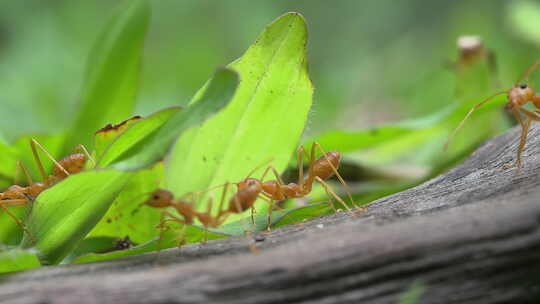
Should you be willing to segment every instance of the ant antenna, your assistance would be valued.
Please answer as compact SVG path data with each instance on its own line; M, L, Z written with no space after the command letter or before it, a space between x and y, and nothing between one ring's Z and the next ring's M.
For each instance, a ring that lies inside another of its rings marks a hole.
M517 80L515 84L516 86L519 85L520 82L525 79L528 83L530 73L532 73L540 64L540 59L538 59L525 71L521 77Z
M54 165L62 171L68 176L70 175L68 171L59 164L55 159L37 140L33 139L31 139L30 144L31 144L32 152L33 153L35 158L38 165L39 170L43 177L43 180L46 181L47 179L47 175L42 164L36 149L36 146L40 148L45 154L54 164Z
M246 179L253 175L255 172L263 167L270 165L275 159L275 157L270 157L269 159L260 165L251 170L246 177Z
M80 144L75 147L75 151L78 151L76 150L83 152L88 159L92 164L92 168L94 168L96 165L96 163L94 159L89 152L85 146L81 144Z
M464 118L459 124L457 128L452 132L448 140L445 144L443 148L445 152L447 150L449 145L454 137L457 133L463 126L465 122L474 111L487 102L491 100L498 95L507 93L506 91L503 91L496 93L488 97L481 102L472 107L471 109Z

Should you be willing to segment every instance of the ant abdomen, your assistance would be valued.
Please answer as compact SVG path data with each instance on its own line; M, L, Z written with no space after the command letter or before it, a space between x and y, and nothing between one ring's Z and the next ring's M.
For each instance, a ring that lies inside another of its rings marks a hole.
M339 169L340 159L340 153L337 151L330 151L320 157L314 161L312 170L313 173L313 177L317 176L323 180L325 180L331 177L335 174L335 170Z
M79 173L83 170L86 163L87 158L85 154L80 153L76 153L65 157L58 161L58 164L62 167L54 166L53 171L53 175L59 177L63 178L67 177L66 173L64 170L71 174Z

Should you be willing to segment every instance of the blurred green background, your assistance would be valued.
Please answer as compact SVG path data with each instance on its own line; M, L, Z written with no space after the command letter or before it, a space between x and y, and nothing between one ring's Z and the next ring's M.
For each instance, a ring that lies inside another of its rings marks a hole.
M240 56L266 25L284 12L297 11L304 15L309 25L309 46L310 72L316 89L313 108L306 130L308 137L330 129L356 128L391 122L432 113L452 102L455 82L452 72L444 66L444 61L455 60L457 53L455 42L458 35L471 34L482 36L487 47L496 52L501 82L505 88L537 57L540 38L540 19L529 16L539 9L535 2L493 0L485 1L339 1L331 2L319 0L231 1L190 1L152 0L153 14L144 54L141 86L136 114L144 115L173 104L185 104L210 76L215 68L226 64ZM76 110L87 55L95 38L121 2L111 1L50 1L27 0L3 2L0 13L0 131L9 141L28 133L56 133L68 126Z

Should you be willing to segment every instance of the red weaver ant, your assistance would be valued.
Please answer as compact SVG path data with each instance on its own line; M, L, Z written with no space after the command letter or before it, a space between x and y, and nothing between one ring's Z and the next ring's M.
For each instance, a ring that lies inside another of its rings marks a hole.
M85 153L76 153L65 157L58 161L55 160L53 156L48 153L45 148L38 143L35 139L31 139L30 142L31 149L43 182L33 182L30 174L27 168L19 161L17 163L17 171L22 170L27 180L28 186L24 187L17 185L12 185L3 192L0 192L0 208L8 214L24 231L28 233L22 221L9 211L6 207L24 207L35 200L39 194L70 175L82 171L86 163L87 159L93 160L86 149L81 144L77 148ZM44 168L36 148L38 148L43 151L54 164L53 175L47 175Z
M445 146L445 150L447 148L453 138L463 126L465 122L475 110L487 102L491 100L496 96L507 93L508 101L504 108L509 110L519 123L521 126L521 134L515 164L505 164L504 168L511 168L516 167L520 170L522 162L521 156L525 146L531 121L540 121L540 110L529 111L529 110L523 108L530 100L536 108L540 109L540 93L535 93L531 87L524 83L519 84L524 78L527 82L530 74L532 72L540 65L540 58L531 65L511 88L506 91L498 92L490 96L474 106L467 114L457 127L451 134ZM527 118L523 119L522 114Z
M319 182L323 187L329 196L334 198L340 203L353 215L356 215L349 207L331 188L325 181L335 175L338 179L346 188L352 206L357 207L353 200L346 183L337 170L340 164L340 153L336 151L325 152L318 143L313 143L311 149L309 156L302 145L299 147L297 157L299 170L298 183L293 183L285 184L281 179L277 171L274 167L270 166L265 170L261 179L252 178L248 177L237 184L239 190L231 200L231 208L240 208L244 211L252 207L257 198L261 197L270 201L271 206L268 215L268 219L270 222L273 201L279 201L288 198L300 198L306 196L311 192L314 181ZM309 165L307 177L304 177L303 166L303 158L304 154L308 159ZM272 171L276 178L276 180L261 182L269 171ZM315 149L317 148L324 154L315 160ZM335 208L333 200L331 205ZM233 212L233 209L228 212Z

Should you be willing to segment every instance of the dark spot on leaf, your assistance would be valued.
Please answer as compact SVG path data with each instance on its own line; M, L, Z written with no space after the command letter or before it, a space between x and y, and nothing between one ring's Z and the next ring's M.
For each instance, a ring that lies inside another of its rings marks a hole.
M112 221L112 219L111 218L107 218L106 222L109 223L113 222Z
M110 123L105 126L94 133L96 134L100 133L104 133L113 131L117 131L129 122L132 121L137 121L142 119L142 117L137 115L138 116L134 116L118 124L114 125L113 125Z

